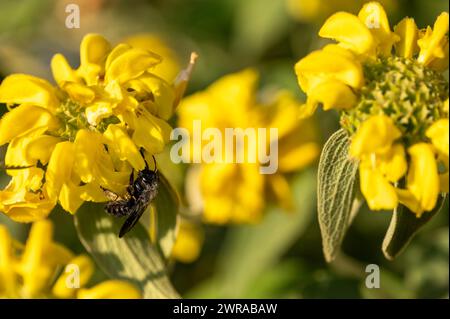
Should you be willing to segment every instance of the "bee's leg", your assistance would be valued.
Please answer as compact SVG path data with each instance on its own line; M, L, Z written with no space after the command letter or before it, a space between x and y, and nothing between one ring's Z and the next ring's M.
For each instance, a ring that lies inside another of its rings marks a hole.
M132 185L134 182L134 168L132 168L132 169L129 180L129 185Z
M120 197L119 195L101 186L100 187L103 191L108 199L111 201L117 201Z

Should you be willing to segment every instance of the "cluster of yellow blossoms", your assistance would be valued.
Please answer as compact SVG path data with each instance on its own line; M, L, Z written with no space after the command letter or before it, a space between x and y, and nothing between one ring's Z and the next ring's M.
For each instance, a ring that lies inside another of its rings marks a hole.
M0 87L0 103L5 103L9 110L0 121L0 146L9 142L5 158L5 167L19 167L23 169L8 169L7 174L11 176L11 181L0 193L0 210L16 221L28 222L44 218L58 202L67 211L74 213L84 201L102 202L107 200L101 188L105 188L122 195L127 187L131 169L141 170L146 166L140 152L141 147L147 157L161 152L169 139L171 128L167 123L186 86L189 69L171 84L151 71L163 61L160 56L145 49L135 48L128 44L119 44L113 48L101 35L89 34L82 39L80 50L80 67L73 70L62 54L56 54L51 61L51 68L57 87L42 79L24 74L13 74L4 79Z
M257 97L258 74L255 70L247 69L240 72L228 75L218 80L205 90L184 98L178 109L179 121L180 126L188 129L192 136L194 121L200 120L202 129L219 128L224 139L225 128L278 128L278 171L274 174L262 175L259 171L259 163L250 162L246 156L243 163L235 163L235 157L228 158L224 155L222 161L211 163L202 163L198 174L189 174L195 178L188 178L186 190L188 194L199 186L200 194L190 196L195 205L203 211L203 217L206 222L221 224L228 223L254 223L261 219L268 194L270 194L285 207L292 207L291 194L286 174L297 171L312 163L318 156L320 148L316 141L314 127L310 121L298 121L296 114L300 103L287 91L278 91L274 94L266 94L265 100L259 101ZM222 145L226 144L223 140Z
M301 107L301 116L306 117L311 115L320 104L325 110L336 109L341 112L341 126L351 134L350 156L359 160L360 184L362 192L371 210L394 209L400 203L407 207L418 216L435 208L440 192L448 192L449 125L448 114L448 82L441 73L448 69L449 47L448 35L449 15L443 12L437 19L433 28L419 29L412 18L404 18L392 31L383 7L378 2L370 2L363 7L357 16L344 12L339 12L331 16L320 29L319 36L336 40L339 44L330 44L300 60L295 67L300 87L308 94L307 103Z
M33 223L25 246L10 237L7 229L4 225L0 225L0 298L77 298L88 299L121 298L140 298L141 294L132 284L117 280L110 280L102 282L90 288L85 288L94 273L94 265L91 259L85 255L75 256L70 250L52 240L53 226L47 219Z

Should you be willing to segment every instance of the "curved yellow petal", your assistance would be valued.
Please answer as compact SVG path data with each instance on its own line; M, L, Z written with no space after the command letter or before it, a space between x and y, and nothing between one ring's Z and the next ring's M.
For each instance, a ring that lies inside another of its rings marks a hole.
M299 61L295 66L295 70L299 84L303 91L309 94L309 90L316 86L323 81L332 79L340 81L353 88L360 88L364 82L364 77L361 64L355 59L351 60L348 56L342 55L338 55L333 52L323 50L319 50L311 53Z
M427 65L431 62L436 58L445 58L445 47L448 42L447 34L449 29L449 16L447 12L442 12L436 20L432 30L428 27L425 34L422 38L418 40L418 45L420 48L420 52L418 58L417 57L418 62Z
M337 40L339 42L347 48L358 54L370 54L375 47L375 41L371 32L361 20L356 16L346 12L338 12L328 18L322 27L319 32L319 36L326 38Z
M104 135L109 144L116 153L121 161L125 161L125 160L129 161L131 165L135 170L139 171L144 169L145 163L138 149L132 140L124 130L123 128L118 125L110 124L104 134Z
M6 113L0 120L0 145L10 142L13 138L25 135L38 128L44 128L44 130L56 130L59 126L59 121L47 110L43 108L26 104L23 104Z
M151 154L156 154L162 152L166 143L168 143L170 137L170 133L172 129L169 124L165 121L154 116L151 113L144 109L140 109L137 111L138 115L133 115L134 119L134 131L132 138L137 147L142 147Z
M352 138L350 148L350 154L352 157L359 158L363 155L369 155L373 153L379 154L383 154L389 151L393 142L401 136L401 132L395 125L392 119L384 115L376 115L378 116L373 116L361 124L356 134Z
M43 164L46 165L48 162L55 146L57 143L62 142L60 138L48 135L42 135L34 138L26 145L24 150L26 156L30 161L34 162L38 160Z
M360 177L360 189L366 200L368 205L371 210L392 210L398 205L398 198L394 186L390 184L388 180L383 176L381 172L373 168L370 161L362 161L359 169Z
M77 293L77 298L82 299L137 299L141 298L141 294L139 290L133 285L124 281L114 280L108 280L110 281L105 281L95 286L88 289L80 289Z
M131 45L132 47L137 48L148 50L153 52L159 55L163 58L161 63L154 67L150 72L158 76L159 76L171 84L173 82L181 68L180 64L179 59L176 54L162 39L155 35L146 33L144 34L140 34L134 35L125 39L124 42Z
M74 153L75 147L72 142L66 141L57 144L54 149L51 156L47 167L46 174L46 185L48 194L50 198L56 201L58 198L62 187L65 182L69 180L71 175L74 161Z
M411 157L411 162L407 178L407 188L418 202L417 207L410 207L411 210L420 216L425 211L430 211L435 207L440 191L440 183L438 173L438 169L433 148L430 144L423 143L419 143L409 147L408 152Z
M68 262L63 273L59 277L53 287L52 290L53 295L58 298L65 299L72 298L76 295L78 288L85 286L88 283L94 272L94 265L91 259L86 255L79 255L74 258ZM75 276L73 275L78 275L78 279L76 283L71 281L71 276ZM79 284L79 287L71 286L75 284Z
M87 34L83 39L80 45L80 66L77 71L85 80L88 85L93 85L98 83L99 77L104 71L104 65L107 55L111 48L109 42L105 38L100 35L96 34Z
M440 153L445 155L449 158L449 119L440 119L434 123L427 129L426 134L427 137L430 138L432 143Z
M12 74L4 79L0 86L0 103L13 104L19 104L26 103L31 104L52 110L55 110L59 104L58 99L55 94L55 90L50 83L42 79L30 75L20 74Z
M376 157L377 167L384 175L390 182L394 183L398 181L402 177L406 174L408 168L405 151L403 145L399 144L394 144L387 154L377 155Z
M320 102L323 106L324 110L336 109L340 110L352 108L356 104L357 100L356 96L350 88L345 84L339 81L333 80L328 80L322 82L309 90L308 95L308 99L311 99L316 102Z
M359 12L358 16L364 23L373 35L377 43L377 48L379 53L386 56L390 55L393 45L400 40L399 36L391 31L388 19L385 11L381 4L377 2L370 2L365 4Z
M85 104L89 103L93 101L95 97L95 91L86 86L78 83L72 82L68 82L63 84L62 83L62 87L67 93L73 102L77 102L81 104Z
M61 86L65 82L78 82L79 79L75 71L71 67L64 56L61 54L55 54L51 61L51 68L53 77L58 85Z
M175 93L173 88L166 82L162 79L150 74L142 76L135 80L130 82L130 86L136 90L143 95L149 95L149 99L153 102L152 105L155 105L155 109L149 111L153 114L167 121L173 114L174 109L173 106L175 98Z
M418 48L417 42L418 34L418 29L416 24L413 18L406 17L397 24L394 28L394 32L400 37L400 41L395 44L396 55L406 58L412 58L415 53L417 52Z
M116 81L119 83L123 83L135 78L143 74L149 68L156 65L161 62L161 58L157 55L151 52L140 49L129 49L116 57L111 63L106 70L105 77L105 82Z

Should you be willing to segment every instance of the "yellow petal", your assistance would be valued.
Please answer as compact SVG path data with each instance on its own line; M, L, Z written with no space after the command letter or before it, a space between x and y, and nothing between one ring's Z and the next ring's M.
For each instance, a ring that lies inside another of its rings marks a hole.
M45 132L45 127L41 128L36 128L35 130L28 132L28 134L23 136L17 137L10 141L5 156L5 164L9 166L29 166L37 164L37 160L29 156L27 152L27 148L30 142L31 142L37 137L41 136ZM8 175L13 175L14 171L8 170Z
M365 4L359 12L358 17L363 21L374 37L377 43L379 53L386 56L391 54L391 50L393 45L401 39L396 33L391 32L388 19L385 11L381 4L377 2L370 2Z
M10 142L14 138L18 136L25 135L37 128L44 128L44 130L55 130L59 127L59 123L56 117L53 116L50 112L43 108L26 104L23 104L6 113L0 120L0 145Z
M76 287L72 287L71 276L78 274L79 282L79 287L82 287L86 285L92 276L94 272L94 264L88 256L84 255L80 255L70 260L64 271L57 280L52 289L53 295L58 298L63 299L73 298L75 296L77 291ZM76 270L74 269L74 265L79 268Z
M360 54L369 54L375 48L375 41L370 31L362 21L356 16L346 12L338 12L328 18L322 27L319 32L319 36L331 39L335 39L347 48L351 49L354 52ZM333 63L331 59L330 63Z
M28 159L33 162L39 160L42 164L46 165L48 162L55 146L57 143L62 142L60 138L48 135L43 135L33 138L25 147L25 154Z
M13 74L4 79L0 87L0 102L8 104L19 104L26 103L31 104L52 110L55 110L59 103L59 102L55 94L55 91L51 84L42 79L28 75L22 74Z
M74 160L74 153L75 147L73 143L66 141L57 144L53 151L47 167L46 174L46 185L48 194L50 198L56 201L58 198L63 184L70 179L72 171Z
M202 229L198 225L184 219L182 219L180 223L178 232L176 240L173 249L172 248L171 256L176 260L183 263L190 263L196 260L200 254L202 246L204 239L204 234Z
M100 35L96 34L87 34L83 39L80 46L80 67L78 70L79 74L83 77L88 85L97 84L99 77L104 71L104 65L107 55L110 50L110 44L105 38Z
M395 44L396 55L406 58L412 58L415 53L417 52L418 48L417 43L418 33L418 29L414 19L410 18L404 18L401 22L394 27L394 32L400 37L400 41Z
M161 63L154 67L150 72L162 78L170 84L175 78L180 70L180 65L179 60L176 54L162 39L155 35L146 33L144 34L138 34L127 38L123 41L135 48L145 49L153 52L159 55L163 58Z
M128 183L130 171L117 171L113 165L110 155L107 152L104 145L106 143L104 138L100 133L83 129L78 131L75 140L75 163L74 167L75 171L84 183L98 182L102 186L118 194L123 194Z
M359 173L360 171L360 185L361 191L365 198L370 209L373 210L393 210L397 205L398 200L394 185L390 184L388 180L383 176L381 172L373 168L370 161L364 161L360 163Z
M440 119L434 123L427 129L426 134L427 137L430 138L432 143L440 153L446 155L448 158L449 154L449 119Z
M387 154L379 155L376 156L377 167L388 180L393 183L397 182L398 180L406 174L407 170L407 165L404 147L400 144L394 144Z
M313 101L322 103L324 110L336 109L340 110L352 108L356 104L357 100L356 96L350 88L345 84L339 81L333 80L327 80L329 81L324 81L309 90L308 95L308 99L312 99Z
M170 137L171 128L169 124L165 121L154 116L151 113L144 109L138 109L138 115L134 116L134 132L132 138L137 147L142 147L151 154L155 154L159 153L163 151L164 147L168 142Z
M65 57L61 54L57 54L52 57L51 63L51 68L53 77L58 85L61 86L65 82L78 82L79 80L78 76L77 76L75 71L71 68Z
M7 227L1 224L0 225L0 295L5 296L12 298L16 297L18 292L17 277L14 271L15 262L12 239L9 234Z
M307 103L301 105L298 111L298 118L299 120L306 119L310 117L314 114L317 109L318 105L318 103L311 100L307 100Z
M281 172L291 172L299 170L312 163L319 156L320 152L320 148L318 144L314 142L309 142L305 143L299 143L296 145L291 145L290 149L285 149L281 144L280 152L278 167Z
M124 281L114 280L109 280L101 283L91 288L87 289L80 289L77 294L77 298L82 299L137 299L141 298L141 294L137 288L133 285Z
M382 154L389 151L393 142L401 136L401 132L394 124L391 118L384 115L376 115L378 116L373 116L361 124L356 134L352 138L350 149L350 154L352 157L359 158L364 154L369 155L373 153Z
M129 80L136 78L141 75L149 68L156 65L161 62L161 58L157 55L148 51L140 49L130 49L115 58L111 63L108 69L106 71L105 78L105 82L116 81L119 83L123 83Z
M311 53L299 61L295 66L295 70L299 84L303 91L309 94L309 90L325 80L338 80L351 87L356 88L360 88L364 82L364 77L361 64L355 59L351 60L348 56L335 54L329 51L319 50Z
M68 94L72 101L77 102L82 104L86 104L92 102L95 97L95 93L93 90L86 86L81 84L72 82L69 82L64 84L63 83L62 87Z
M417 60L422 64L427 65L431 62L436 58L445 58L445 47L448 42L448 37L447 39L446 33L448 33L449 25L449 16L447 12L443 12L436 20L432 31L428 26L426 33L422 38L418 40L418 45L420 48L420 52Z
M173 106L175 97L175 93L172 87L166 82L162 79L150 74L148 75L142 76L135 80L134 83L130 83L131 88L140 89L139 91L144 94L149 94L154 103L152 103L156 106L155 110L151 110L151 113L165 120L167 120L172 116L173 112ZM132 84L137 84L136 86Z
M46 250L51 246L53 231L53 226L50 221L43 220L34 223L30 231L20 265L18 271L23 279L23 286L24 294L29 297L35 296L45 288L53 272L52 267L46 263L44 257Z
M408 152L411 157L411 162L407 178L407 188L418 202L417 207L409 207L412 211L419 215L424 211L430 211L435 207L440 191L440 183L438 173L438 169L433 148L431 145L424 143L419 143L409 147Z
M124 130L118 125L114 125L110 124L104 134L109 146L111 146L118 156L120 160L124 161L128 160L133 168L138 171L143 170L145 166L145 163L138 149L132 140Z

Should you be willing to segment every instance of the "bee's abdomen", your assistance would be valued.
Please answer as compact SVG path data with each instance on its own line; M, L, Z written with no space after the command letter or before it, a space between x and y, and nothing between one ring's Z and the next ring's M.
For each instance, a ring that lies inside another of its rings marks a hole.
M121 217L129 215L131 211L131 209L130 208L134 205L127 200L120 200L118 201L114 201L108 202L105 206L105 210L107 213L116 217Z

